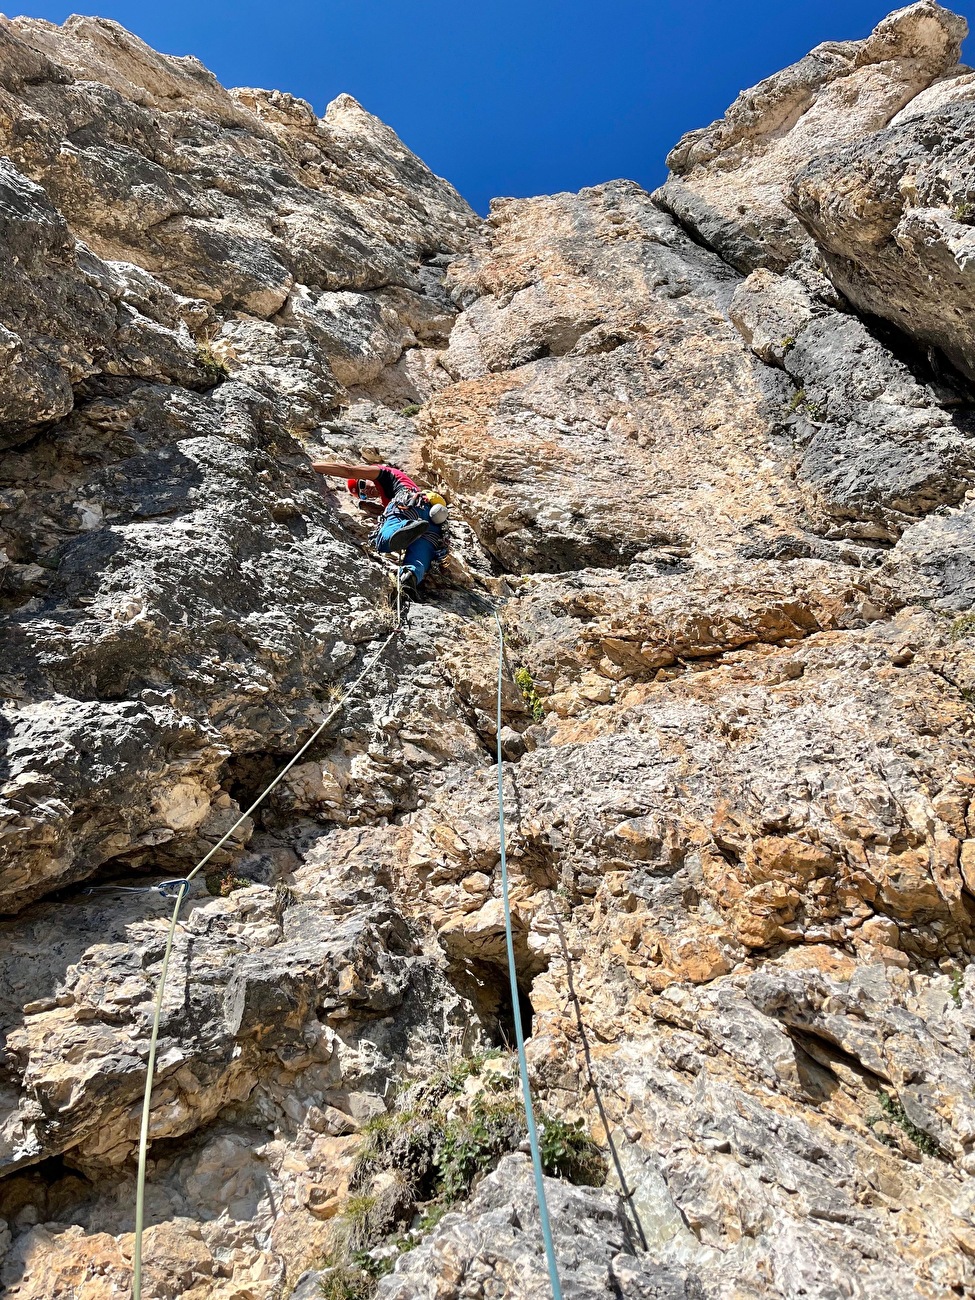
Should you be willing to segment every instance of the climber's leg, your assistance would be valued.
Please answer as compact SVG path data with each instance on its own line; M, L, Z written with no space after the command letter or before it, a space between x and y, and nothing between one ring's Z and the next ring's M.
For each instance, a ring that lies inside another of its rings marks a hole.
M399 515L382 519L375 535L375 544L377 551L383 554L405 550L428 530L430 525L424 520L411 520Z
M416 585L422 583L437 553L437 549L429 537L423 536L411 543L405 553L403 569L411 571Z

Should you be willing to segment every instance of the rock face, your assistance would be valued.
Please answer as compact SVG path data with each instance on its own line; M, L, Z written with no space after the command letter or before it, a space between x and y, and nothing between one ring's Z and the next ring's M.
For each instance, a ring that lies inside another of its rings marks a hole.
M855 308L885 318L923 343L936 347L970 379L975 379L975 323L972 311L972 266L975 261L975 171L970 144L975 124L975 75L965 71L947 80L944 104L930 94L923 108L909 106L894 118L888 129L812 159L792 180L787 201L816 242L832 280Z
M509 1156L484 1180L462 1215L447 1216L423 1245L402 1257L393 1275L381 1280L377 1294L385 1300L443 1300L467 1294L476 1285L486 1294L529 1296L550 1288L540 1241L530 1162L525 1157ZM557 1251L564 1262L560 1279L567 1294L638 1297L656 1300L694 1300L704 1295L697 1280L680 1270L667 1268L637 1257L630 1244L630 1228L616 1198L603 1191L572 1187L550 1179L547 1189Z
M789 186L814 153L870 138L942 78L955 72L967 27L964 20L931 0L924 0L891 13L864 41L824 42L798 63L742 92L721 120L684 136L667 158L672 175L658 194L662 203L742 272L760 265L781 271L810 247L808 237L784 201Z
M547 1181L566 1296L735 1300L975 1296L975 731L975 422L969 253L972 74L958 63L964 20L926 0L888 16L867 40L827 44L739 98L722 121L681 140L657 196L625 180L555 197L497 201L484 224L381 123L344 95L324 115L280 92L223 89L197 61L158 55L110 21L0 20L0 596L3 600L0 822L0 1278L16 1300L108 1300L132 1285L134 1151L171 891L305 741L392 629L390 572L369 552L360 522L309 470L309 454L396 461L451 499L456 567L418 604L358 692L194 886L176 934L151 1105L145 1295L156 1300L304 1300L313 1295L536 1298L548 1286L528 1160L493 1144L490 1054L511 1047L494 758L498 608L508 643L501 735L517 971L550 1164L585 1130L603 1145L611 1175L604 1189ZM439 1166L409 1097L436 1081ZM384 1141L387 1159L363 1195L363 1161ZM468 1108L461 1151L450 1090Z

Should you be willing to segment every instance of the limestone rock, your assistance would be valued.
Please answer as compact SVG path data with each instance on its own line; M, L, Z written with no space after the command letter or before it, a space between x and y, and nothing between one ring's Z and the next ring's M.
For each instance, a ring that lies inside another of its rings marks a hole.
M0 221L5 291L0 320L3 379L0 394L0 446L14 445L31 437L33 426L67 415L74 403L74 387L95 373L128 374L146 379L172 377L193 387L204 379L185 317L191 314L171 291L126 263L105 263L73 239L63 215L53 206L44 190L3 160L0 170Z
M289 96L225 91L198 62L159 55L112 22L77 17L60 28L35 20L3 21L4 147L25 175L4 164L10 269L0 315L7 313L9 399L0 398L0 439L30 446L4 460L0 543L9 626L4 639L5 723L13 740L4 785L4 852L9 864L0 905L9 910L122 857L131 866L168 842L176 863L201 856L218 822L216 772L231 754L285 749L321 709L322 691L389 618L380 605L385 585L325 502L293 436L316 426L332 411L342 380L365 386L409 351L442 345L453 310L440 285L443 269L425 262L467 241L474 214L382 125L346 97L333 106L329 125ZM90 811L90 793L114 788L121 814L113 827ZM319 312L282 311L300 301L318 303ZM352 607L359 631L332 612ZM171 812L193 789L192 813ZM332 329L317 324L328 300ZM76 762L88 742L94 762Z
M195 59L160 56L110 21L0 20L0 220L9 257L0 291L0 603L0 741L0 1028L0 1285L17 1300L100 1300L130 1287L136 1144L151 1016L174 886L295 756L392 629L391 583L346 495L312 476L308 457L395 462L450 499L454 564L431 579L370 674L192 887L177 928L151 1105L145 1253L147 1300L303 1300L355 1263L365 1224L381 1297L541 1294L546 1278L528 1161L458 1139L457 1116L512 1104L509 1045L520 1013L538 1110L601 1143L611 1175L606 1189L547 1183L566 1295L734 1300L975 1295L975 931L973 422L964 291L972 73L956 64L964 21L926 0L890 15L866 41L827 45L738 99L723 121L680 142L662 197L623 180L562 196L496 202L484 224L377 120L344 95L324 115L281 92L223 88ZM427 1089L472 1198L446 1206L445 1173L403 1117ZM511 1002L501 885L496 745L500 739L518 1007ZM498 728L498 611L505 641Z
M975 604L975 518L970 504L966 503L965 507L953 512L928 516L906 530L889 560L889 566L897 572L899 582L919 601L930 601L935 609L969 611Z
M929 111L901 115L893 125L862 140L825 150L793 176L786 201L815 240L833 282L857 309L886 319L922 344L936 347L967 376L975 379L975 322L972 314L971 269L975 261L975 174L970 145L975 123L975 89L968 78L967 94Z
M922 384L861 321L819 302L795 280L759 269L742 282L732 302L731 316L759 357L782 368L797 386L786 418L799 449L797 475L808 489L810 510L821 517L826 533L894 541L909 520L940 506L960 501L975 474L975 426L970 411L947 408L935 383Z
M450 269L457 294L469 304L458 322L465 358L459 362L453 338L442 363L463 377L434 396L421 413L425 465L447 485L482 543L510 572L564 572L585 567L611 569L638 559L671 561L682 548L728 554L750 529L795 533L802 529L784 457L768 435L764 367L750 363L722 313L738 280L719 260L698 247L633 184L616 182L578 194L497 204L491 219L492 241Z
M402 1257L393 1273L380 1281L377 1295L384 1300L455 1300L476 1285L486 1293L498 1293L522 1300L549 1286L532 1185L531 1164L525 1157L509 1156L486 1179L463 1212L447 1216L423 1246ZM569 1187L550 1179L546 1186L557 1251L561 1259L560 1279L568 1294L616 1295L643 1300L703 1300L707 1293L695 1278L678 1269L658 1266L635 1257L630 1242L631 1231L618 1198L598 1190Z
M812 157L848 142L860 142L886 126L916 97L955 69L967 27L964 20L932 0L920 0L885 17L866 40L822 43L801 61L741 93L724 117L710 126L687 133L667 158L672 175L656 195L662 205L743 273L761 265L780 272L799 257L816 250L787 201L790 185Z

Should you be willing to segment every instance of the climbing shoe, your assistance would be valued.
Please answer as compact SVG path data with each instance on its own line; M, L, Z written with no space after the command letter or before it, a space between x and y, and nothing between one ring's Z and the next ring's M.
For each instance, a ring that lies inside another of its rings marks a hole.
M413 601L417 598L418 590L418 586L415 571L406 565L399 570L399 587L402 599Z
M425 520L416 520L405 524L393 534L389 544L391 551L404 551L415 541L422 537L427 532L429 525Z

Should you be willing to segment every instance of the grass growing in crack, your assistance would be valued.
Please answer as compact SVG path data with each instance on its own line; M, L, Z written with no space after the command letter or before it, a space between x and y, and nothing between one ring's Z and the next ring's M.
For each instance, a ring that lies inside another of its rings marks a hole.
M367 1122L360 1131L362 1138L350 1180L350 1187L357 1189L367 1185L376 1173L385 1169L396 1168L408 1178L420 1179L426 1171L431 1135L428 1131L430 1120L411 1108L410 1110L379 1116Z
M915 1125L910 1119L898 1101L882 1089L878 1092L878 1102L883 1115L902 1129L920 1151L927 1155L938 1156L942 1154L939 1146L929 1135Z
M230 371L225 361L214 353L211 346L207 343L201 343L196 350L196 363L208 383L215 385L222 382L230 377Z
M375 1290L375 1279L368 1273L354 1264L325 1263L325 1275L318 1282L319 1293L323 1300L369 1300Z
M952 973L951 983L949 987L949 995L956 1006L960 1008L962 1004L961 992L964 982L964 970L958 970Z
M534 722L541 722L545 715L545 706L535 687L534 681L530 672L527 667L521 667L514 672L514 679L520 690L530 710Z
M226 897L236 890L242 888L248 888L252 885L253 881L233 873L232 869L228 868L220 872L209 873L204 877L208 893L213 896Z
M605 1181L607 1166L598 1146L586 1132L582 1120L572 1123L540 1113L541 1137L540 1145L544 1169L547 1174L565 1179L574 1183L600 1187Z
M376 1279L391 1269L398 1255L413 1248L454 1204L470 1194L477 1181L496 1167L503 1156L521 1148L528 1133L514 1055L494 1048L448 1061L407 1085L399 1094L397 1110L371 1119L360 1129L360 1143L349 1184L350 1196L332 1228L333 1253L322 1293L326 1300L364 1300L373 1294ZM606 1161L580 1121L570 1122L538 1111L543 1166L547 1175L592 1185L603 1185L607 1171Z
M370 1194L358 1194L349 1197L344 1208L343 1215L348 1236L348 1244L355 1251L365 1248L369 1243L373 1230L373 1213L377 1205L377 1197Z
M409 1114L398 1115L386 1113L369 1118L359 1129L362 1142L359 1149L359 1159L373 1159L381 1150L398 1125L408 1120Z
M828 414L825 406L821 403L810 400L807 396L805 388L798 388L794 393L787 409L788 414L803 412L810 420L820 423L826 423Z
M975 203L968 201L963 201L956 204L952 209L952 218L956 221L963 224L975 225Z
M954 619L949 632L949 640L955 641L975 636L975 613L967 613Z
M409 418L415 417L421 409L420 404L408 404L399 412L403 416Z

